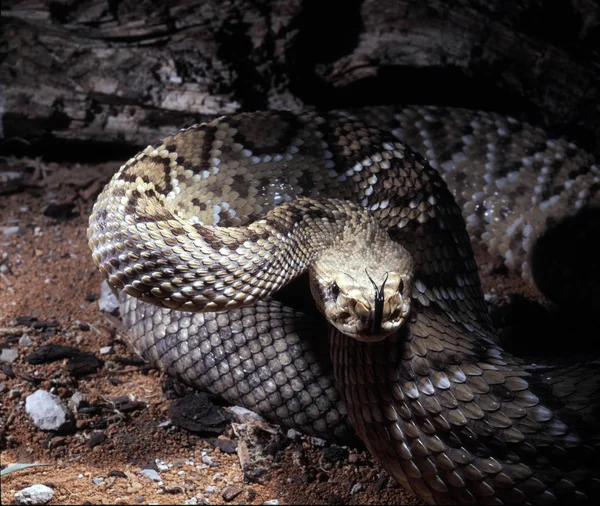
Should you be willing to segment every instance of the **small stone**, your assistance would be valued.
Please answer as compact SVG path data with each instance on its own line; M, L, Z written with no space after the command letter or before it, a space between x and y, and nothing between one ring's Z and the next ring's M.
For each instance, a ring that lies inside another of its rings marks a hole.
M67 403L69 408L73 411L77 411L80 405L84 398L83 394L81 392L77 391L71 396L71 397Z
M212 478L213 481L216 481L224 477L224 473L218 472L219 473L215 473Z
M47 431L66 431L71 429L73 422L71 413L58 396L52 394L44 390L38 390L26 398L25 405L26 411L33 420L34 423L39 429Z
M121 471L115 470L113 470L108 473L108 477L121 478L127 479L128 478L127 474Z
M136 496L135 500L136 500L137 503L143 503L145 499L144 498L143 496Z
M278 499L271 499L266 501L265 501L261 504L265 505L269 505L274 506L279 505L279 503Z
M360 483L355 483L350 490L350 495L352 495L362 490L363 489L363 485Z
M286 434L289 439L295 440L301 437L301 433L298 431L294 429L289 429Z
M323 439L317 437L311 436L310 439L310 443L314 446L319 447L323 447L326 445L326 441Z
M24 233L24 229L18 226L10 226L3 229L3 235L7 237L10 236L17 234L22 234Z
M25 334L20 337L18 342L19 346L26 347L32 346L33 342L30 336L26 334Z
M327 462L333 463L346 458L350 454L347 448L342 447L335 445L333 445L325 449L324 453L324 457Z
M101 355L105 355L111 353L113 348L112 346L106 346L100 348L99 352Z
M158 472L152 469L143 469L140 473L152 481L153 481L158 483L163 481L158 473Z
M205 493L210 494L212 494L218 491L218 489L216 486L210 485L205 488Z
M351 453L348 458L348 462L354 464L358 462L359 458L357 453Z
M18 352L16 349L2 348L0 352L0 362L9 363L11 363L15 361L18 357Z
M62 436L56 436L51 439L49 443L49 448L52 449L59 448L57 447L64 446L66 443L66 438Z
M107 438L107 437L103 432L99 431L94 433L86 443L86 446L91 449L105 442Z
M215 441L215 445L224 453L229 454L233 454L237 452L237 442L230 439L220 439L220 438Z
M2 382L0 382L0 393L4 393L7 389L7 386Z
M202 462L206 465L210 466L212 463L212 459L210 456L206 455L205 455L203 456L202 457Z
M92 479L92 483L98 485L104 481L104 478L102 477L96 477Z
M21 391L17 389L11 389L8 393L8 398L11 399L15 399L20 397L21 395Z
M225 487L221 495L225 502L230 502L238 496L243 490L241 486L237 485L232 485Z
M112 290L110 286L106 281L103 281L101 285L101 290L100 297L98 301L98 306L100 310L113 314L117 313L119 309L119 302L117 297Z
M14 495L16 504L31 505L40 505L45 504L51 500L55 492L48 486L40 484L36 484L29 487L22 489Z
M161 471L167 471L169 470L169 466L164 462L157 459L155 460L155 464L158 470Z
M192 497L192 498L184 500L184 505L197 505L198 503L198 501L196 497Z
M75 217L80 214L74 210L76 205L72 202L68 202L60 204L53 203L49 204L43 212L44 216L52 218L58 221L66 221Z

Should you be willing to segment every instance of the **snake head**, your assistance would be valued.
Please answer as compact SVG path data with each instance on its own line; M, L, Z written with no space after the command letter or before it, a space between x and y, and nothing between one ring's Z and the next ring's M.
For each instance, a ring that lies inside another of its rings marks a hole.
M398 330L405 322L410 310L410 295L412 288L413 261L409 253L398 244L388 240L383 248L373 252L373 244L363 245L354 241L349 245L342 245L331 251L323 252L310 269L311 290L318 307L330 324L334 326L342 333L359 341L370 342L380 341Z

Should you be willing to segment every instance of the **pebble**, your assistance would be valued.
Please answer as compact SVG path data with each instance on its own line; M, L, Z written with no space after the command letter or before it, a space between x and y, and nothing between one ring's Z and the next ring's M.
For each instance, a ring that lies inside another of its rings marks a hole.
M24 233L24 229L18 226L10 226L3 229L3 235L8 237L19 233L20 234Z
M0 362L9 363L11 363L15 361L18 357L18 352L16 349L2 348L0 352Z
M44 390L40 389L27 397L25 403L26 411L33 420L34 424L40 429L46 431L65 431L72 428L73 421L71 413L58 396L52 394Z
M26 334L25 334L20 337L18 342L19 346L26 347L32 346L33 342L30 336Z
M48 486L40 484L36 484L29 487L22 489L14 495L16 504L31 505L38 505L45 504L51 500L55 492Z
M219 479L223 478L224 474L220 472L216 473L215 473L212 478L213 481L217 481Z
M314 446L319 447L323 447L326 445L326 441L323 439L317 437L311 436L310 439L310 443Z
M363 485L360 483L355 483L350 490L350 495L352 495L362 490L363 489Z
M169 467L165 462L159 460L155 460L155 464L159 471L168 471Z
M83 393L76 391L71 397L67 403L69 408L73 411L77 411L80 405L84 398Z
M197 505L198 503L198 501L196 497L192 497L192 498L184 500L183 504L186 505Z
M112 346L106 346L100 348L99 352L101 355L105 355L111 353L112 351Z
M0 393L2 393L6 391L7 390L7 386L2 382L0 382Z
M205 455L203 456L202 457L202 462L207 465L210 466L212 463L212 459L210 456L206 455Z
M92 483L98 485L104 481L104 478L102 477L96 477L92 479Z
M59 448L57 447L63 446L66 444L67 440L65 437L61 436L56 436L51 439L49 443L49 448L52 449Z
M294 429L289 429L286 434L289 439L295 440L301 437L301 433L298 431Z
M86 446L91 449L105 442L107 438L107 437L103 432L99 431L94 433L86 443Z
M159 483L163 482L158 472L152 469L144 469L139 473L145 476L149 479L155 482Z
M230 502L243 492L243 490L241 486L237 485L232 485L225 487L225 488L222 492L221 496L225 502Z
M275 506L280 504L278 500L279 499L271 499L266 501L265 501L261 504L266 505L271 505Z
M218 491L218 489L216 486L210 485L205 488L205 493L210 494L214 493Z
M106 281L102 281L101 288L100 297L98 301L98 306L101 311L104 311L112 314L117 312L119 308L119 301Z

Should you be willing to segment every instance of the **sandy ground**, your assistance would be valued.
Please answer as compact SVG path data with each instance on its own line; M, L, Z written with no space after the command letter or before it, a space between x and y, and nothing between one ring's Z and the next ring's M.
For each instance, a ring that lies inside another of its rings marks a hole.
M54 466L28 469L2 477L1 503L14 503L14 493L35 483L48 484L55 492L50 504L139 504L208 503L259 504L276 499L281 504L403 504L419 502L386 475L365 451L328 445L321 447L302 437L290 440L271 434L270 441L280 441L267 452L264 474L245 481L237 451L228 454L216 446L214 439L200 437L169 424L169 400L162 391L166 380L156 371L122 362L131 356L110 319L100 312L96 300L102 278L92 262L86 239L87 220L95 197L119 163L85 166L15 160L0 164L0 170L24 171L29 179L15 193L0 195L0 347L18 350L18 358L12 363L0 363L0 453L2 465L37 462L50 463ZM72 434L60 435L39 431L25 411L25 398L40 388L51 391L66 402L78 391L90 406L104 405L102 412L76 411L76 427ZM102 368L81 378L70 374L67 359L34 366L23 359L42 345L69 345L102 359ZM481 257L484 287L499 294L526 290L522 283L501 272L486 256ZM115 400L123 395L146 404L141 408L123 414L115 405ZM220 439L234 445L240 440L230 425ZM139 473L148 466L156 469L162 481L156 482ZM94 447L100 433L106 439Z

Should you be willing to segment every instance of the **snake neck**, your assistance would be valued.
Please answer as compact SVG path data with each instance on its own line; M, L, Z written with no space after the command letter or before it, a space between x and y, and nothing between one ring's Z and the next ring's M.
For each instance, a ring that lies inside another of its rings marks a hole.
M595 486L593 477L587 469L595 466L592 450L584 444L586 437L564 423L577 415L557 408L566 401L559 398L562 387L552 394L550 389L539 387L546 378L533 375L520 360L504 352L492 343L485 333L469 332L431 307L422 307L413 300L413 311L407 323L398 333L379 343L363 343L347 337L334 329L330 330L331 354L336 380L350 419L358 434L371 452L394 478L429 504L472 504L485 502L492 495L504 503L521 503L550 504L560 498L568 503L585 498L581 491L593 492ZM561 370L546 375L552 385L563 376L565 387L571 381ZM569 483L558 483L561 476Z

